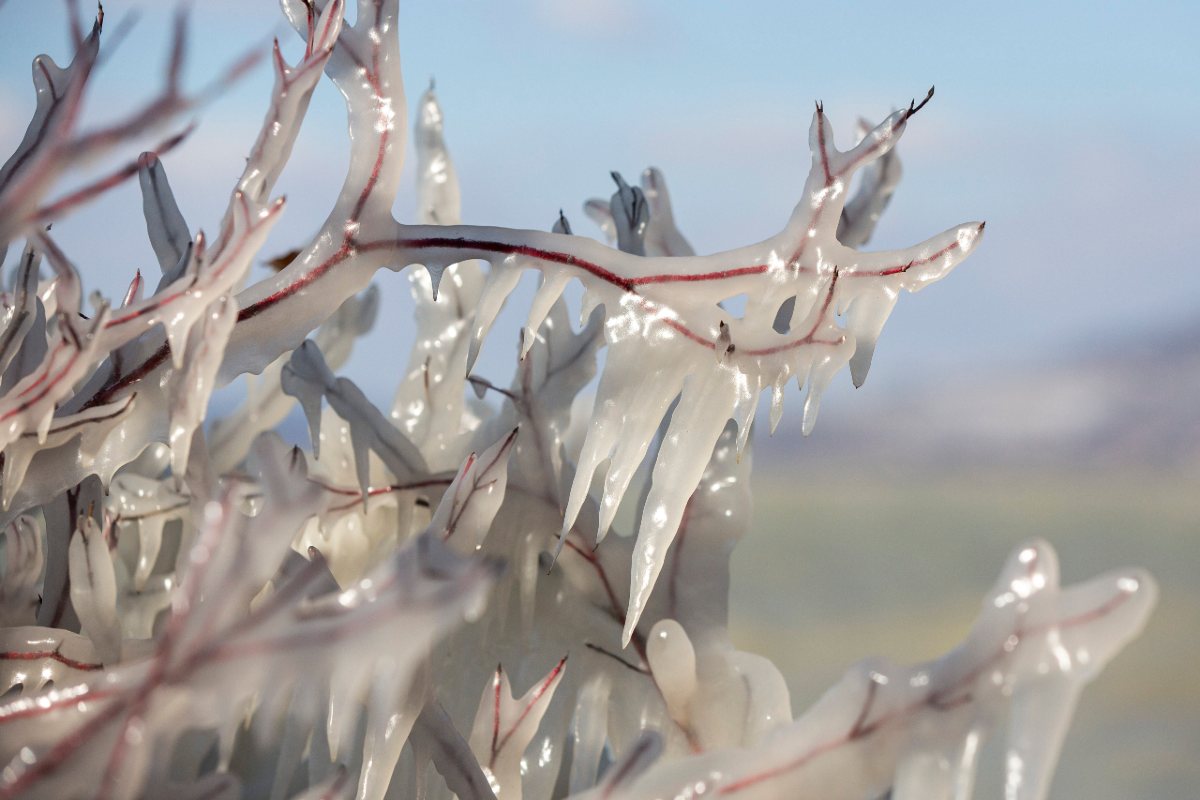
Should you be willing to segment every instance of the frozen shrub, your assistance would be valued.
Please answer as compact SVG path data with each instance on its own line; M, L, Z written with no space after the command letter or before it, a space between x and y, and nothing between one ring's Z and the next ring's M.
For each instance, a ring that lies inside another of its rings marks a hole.
M545 797L969 797L979 743L1007 715L1007 797L1043 798L1079 690L1141 627L1155 599L1152 580L1132 571L1061 588L1053 549L1034 541L1012 555L963 645L937 660L908 668L872 660L854 668L811 710L794 721L781 675L765 658L734 650L726 630L729 553L749 528L750 431L760 394L771 392L773 428L789 381L806 388L802 428L812 429L824 387L846 365L856 386L865 381L876 340L900 295L942 279L978 245L985 225L968 222L903 251L861 252L900 177L895 145L928 97L861 131L857 146L839 152L822 106L812 116L812 169L790 221L775 237L732 251L698 257L675 226L664 177L654 169L586 208L610 241L576 237L561 214L550 233L459 225L458 181L442 137L443 116L432 88L419 99L415 131L420 217L414 225L391 217L409 125L400 77L395 0L361 0L352 27L340 1L283 0L283 10L307 46L296 65L274 50L275 85L261 130L214 235L193 232L175 204L160 155L180 137L63 197L49 197L58 179L196 105L178 83L184 26L178 26L162 91L109 127L85 132L79 111L100 51L101 18L63 69L44 56L33 64L38 108L17 151L0 170L0 247L24 245L9 273L0 346L0 437L5 534L0 637L2 797ZM316 85L324 76L344 95L350 120L350 170L323 226L271 276L246 286L250 267L285 203L272 197ZM86 309L80 273L48 224L135 175L161 278L139 272L119 305L95 295ZM373 278L384 267L407 275L419 329L391 409L379 410L338 369L376 314ZM524 271L541 274L508 387L471 375L475 355ZM212 390L244 373L262 373L241 408L203 427ZM297 403L310 423L311 449L289 447L272 431ZM580 322L573 324L561 295L571 279L584 286ZM575 398L595 377L600 349L607 350L589 418ZM632 535L608 536L624 503L638 524ZM721 304L740 294L749 298L739 316ZM246 69L236 63L215 85Z

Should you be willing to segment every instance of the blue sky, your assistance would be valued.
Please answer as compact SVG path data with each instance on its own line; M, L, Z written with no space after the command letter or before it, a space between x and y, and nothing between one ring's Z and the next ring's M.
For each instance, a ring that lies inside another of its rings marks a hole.
M435 74L462 183L466 222L545 228L563 206L579 231L592 232L578 208L586 197L609 194L611 168L632 176L649 163L665 170L681 227L702 253L767 237L784 224L808 169L806 133L814 99L822 98L845 146L857 116L877 119L936 83L938 96L910 127L900 148L906 175L871 247L903 246L970 218L989 221L985 245L947 281L902 301L880 343L872 383L885 384L914 376L948 380L965 365L1031 362L1163 333L1200 317L1200 272L1188 234L1200 227L1200 49L1195 46L1200 4L996 3L923 8L920 4L584 0L489 2L410 2L402 2L400 32L410 103ZM191 227L214 227L265 108L271 75L265 65L202 111L199 131L164 162ZM345 164L344 116L339 99L326 85L317 94L292 167L280 183L290 207L267 249L271 256L299 244L324 215ZM0 148L7 152L19 138L32 107L28 62L41 50L65 61L67 42L62 5L48 0L9 0L0 10ZM93 286L118 296L136 267L154 263L142 238L137 192L131 186L55 229ZM294 55L298 45L271 0L202 0L194 4L188 79L198 85L246 50L278 33ZM139 8L139 21L99 76L88 112L95 121L110 117L155 90L170 4L109 1L110 32L130 9ZM394 340L408 335L405 282L385 273L386 310L381 332L352 367L374 396L387 396L395 371L364 368L395 357ZM507 363L512 338L500 335L488 363ZM400 218L412 217L408 191L396 203Z

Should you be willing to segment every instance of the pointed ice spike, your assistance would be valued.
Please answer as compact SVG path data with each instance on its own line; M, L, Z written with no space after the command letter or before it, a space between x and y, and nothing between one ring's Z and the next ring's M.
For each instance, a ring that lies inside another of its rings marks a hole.
M138 542L138 556L133 580L134 588L138 591L143 591L157 560L161 549L163 529L165 525L171 518L162 514L155 514L137 522Z
M628 399L628 407L638 409L638 413L625 416L615 448L609 463L600 504L600 514L596 540L597 544L605 538L618 511L623 498L654 437L655 432L677 395L679 384L665 376L655 375L653 380L644 382Z
M362 501L362 513L366 514L369 510L370 486L370 442L362 426L353 424L349 425L350 430L351 446L354 457L355 473Z
M599 672L587 680L582 689L578 692L571 727L573 742L569 789L572 794L577 794L593 787L596 783L605 746L607 741L608 713L612 683L607 673Z
M853 385L859 389L864 383L871 364L877 340L898 299L898 292L886 286L860 295L852 301L846 315L847 320L846 329L855 337L855 350L849 364Z
M667 430L653 472L651 484L642 513L632 559L629 604L622 636L622 645L628 645L666 558L666 553L677 533L689 498L700 479L737 400L737 381L723 370L713 370L702 376L695 376L684 389Z
M122 308L130 306L138 302L142 299L143 289L143 281L140 269L138 269L125 294L121 304Z
M287 800L289 788L295 773L300 764L310 733L310 725L289 714L284 720L282 739L278 745L279 753L276 763L275 772L269 800Z
M307 420L314 458L320 459L322 390L327 378L332 381L332 373L330 373L318 348L311 340L306 340L300 347L296 349L281 373L281 385L284 392L297 398Z
M69 548L70 596L84 632L92 641L102 662L110 665L121 659L121 631L116 606L116 581L113 563L104 532L92 517L81 517Z
M568 272L544 274L540 286L531 303L528 318L523 331L520 358L524 359L536 339L537 332L545 320L551 309L561 296L572 276Z
M785 393L786 382L783 380L779 380L772 386L771 395L770 426L770 433L774 434L782 417Z
M514 265L497 263L492 265L476 309L475 322L469 346L466 369L467 375L472 371L483 342L507 298L515 288L521 276L522 270Z
M825 386L819 386L814 382L810 382L803 406L802 417L802 436L809 436L814 430L820 406L821 396Z

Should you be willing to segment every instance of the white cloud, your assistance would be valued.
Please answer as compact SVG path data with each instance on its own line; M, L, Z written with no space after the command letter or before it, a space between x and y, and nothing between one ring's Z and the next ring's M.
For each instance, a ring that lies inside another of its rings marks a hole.
M605 35L617 32L626 32L630 30L636 16L629 4L620 0L535 0L535 14L546 26L565 32L588 35Z

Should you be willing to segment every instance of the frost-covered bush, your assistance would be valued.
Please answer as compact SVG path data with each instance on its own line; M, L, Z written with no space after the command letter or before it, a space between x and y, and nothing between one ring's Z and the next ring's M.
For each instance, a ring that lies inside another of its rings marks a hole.
M766 659L735 650L726 631L729 554L749 528L750 429L761 393L770 391L774 427L789 380L807 388L802 427L812 429L823 389L846 364L856 386L866 378L875 342L899 295L941 279L979 244L983 223L966 223L903 251L861 252L900 177L895 145L924 101L892 114L843 153L819 104L811 126L812 169L790 221L776 237L733 251L698 257L675 226L664 177L654 169L586 208L609 243L574 236L561 214L550 232L460 226L458 186L432 88L420 98L414 130L421 212L415 225L391 217L408 129L392 0L360 0L354 26L344 23L342 1L283 0L283 10L307 46L296 65L274 52L275 90L224 217L206 236L183 220L155 152L64 197L51 197L60 178L171 121L203 99L180 90L177 40L162 91L121 121L89 132L79 114L100 50L100 19L64 69L42 56L34 64L37 111L17 151L0 170L0 245L25 245L9 272L0 347L0 436L5 535L0 637L0 797L552 797L673 797L968 798L980 742L1007 719L1006 796L1043 798L1078 692L1141 627L1155 599L1152 580L1128 571L1063 589L1050 545L1034 541L1013 553L964 644L936 661L907 668L874 660L853 668L813 709L794 721L781 675ZM247 285L249 269L285 204L271 195L322 75L346 98L351 166L323 226L269 278ZM75 257L58 247L49 224L123 180L140 180L146 225L162 277L139 272L120 304L85 295ZM383 267L406 275L419 329L391 409L378 410L337 370L376 314L375 274ZM541 274L508 387L472 376L472 364L501 307L527 269ZM246 373L261 374L236 412L203 426L213 388ZM311 448L289 447L272 431L298 403L310 423ZM579 324L573 324L561 295L572 279L584 286ZM591 411L576 398L593 380L606 349ZM628 517L637 521L632 535L606 535ZM721 304L741 294L749 298L739 315Z

